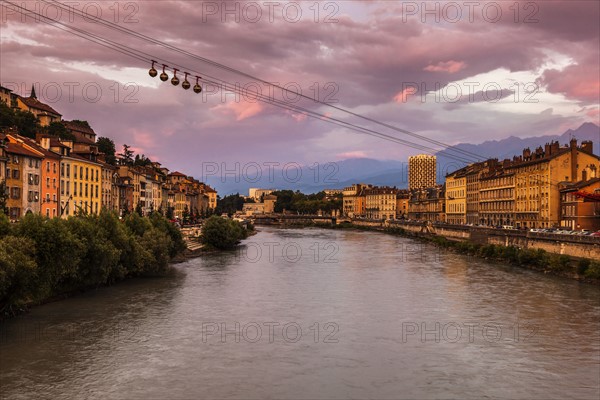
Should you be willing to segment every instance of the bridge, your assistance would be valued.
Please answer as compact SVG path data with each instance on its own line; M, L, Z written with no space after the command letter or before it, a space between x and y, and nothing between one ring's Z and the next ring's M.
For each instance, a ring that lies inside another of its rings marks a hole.
M254 224L261 225L269 225L301 223L314 222L329 222L333 224L337 224L336 217L331 216L313 215L284 214L283 214L263 214L250 217L253 221Z

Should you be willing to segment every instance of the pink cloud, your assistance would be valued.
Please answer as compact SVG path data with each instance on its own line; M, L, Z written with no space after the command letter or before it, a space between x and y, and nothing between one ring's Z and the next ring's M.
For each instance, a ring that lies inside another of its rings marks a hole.
M345 152L336 154L337 157L341 159L365 158L369 157L365 151L351 151L349 152Z
M407 101L409 96L414 95L417 91L417 89L413 87L408 87L394 96L393 100L398 103L406 103Z
M286 110L285 113L289 115L298 123L305 121L309 117L305 114L301 113L293 113L292 111Z
M600 108L595 108L586 112L586 116L590 117L590 118L594 123L599 124L600 122Z
M235 101L224 104L220 104L210 109L215 111L220 112L225 115L235 115L235 121L241 121L250 118L257 115L262 112L264 108L262 103L256 102L238 101Z
M560 71L554 69L544 71L540 79L540 83L546 86L548 91L554 93L561 93L570 98L592 103L598 103L600 90L600 72L598 64L594 64L593 57L589 57L586 63L571 65ZM597 53L593 56L597 57Z
M466 62L450 60L445 62L439 62L434 65L429 65L423 69L424 71L433 72L446 72L452 74L460 71L466 67Z

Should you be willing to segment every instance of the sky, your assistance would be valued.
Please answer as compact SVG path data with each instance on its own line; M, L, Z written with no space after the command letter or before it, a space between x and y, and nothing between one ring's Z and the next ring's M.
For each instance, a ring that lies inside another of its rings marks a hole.
M294 110L284 109L256 100L256 91L269 98L322 115L432 147L407 135L347 113L341 109L451 145L462 142L477 143L492 139L558 134L587 122L599 124L600 62L600 1L537 1L459 2L363 1L244 2L170 1L91 1L67 2L69 6L86 12L85 20L72 11L60 10L48 0L17 2L55 22L53 26L32 17L24 17L5 1L0 8L0 84L26 97L34 84L39 99L54 107L66 119L88 120L98 135L111 137L119 147L125 144L170 168L198 176L208 167L238 172L248 165L322 164L352 158L403 160L421 150L334 125ZM192 86L198 74L205 91L200 95L148 76L152 59L171 66L165 69L171 79L173 65L184 67L177 74L182 81L187 70ZM69 25L136 50L138 57L117 52L63 30ZM171 48L112 29L93 19L97 16L129 30L168 44ZM206 82L212 79L239 85L246 92L236 97L232 92ZM299 97L262 82L274 82L307 97ZM259 80L214 66L214 62L236 69Z

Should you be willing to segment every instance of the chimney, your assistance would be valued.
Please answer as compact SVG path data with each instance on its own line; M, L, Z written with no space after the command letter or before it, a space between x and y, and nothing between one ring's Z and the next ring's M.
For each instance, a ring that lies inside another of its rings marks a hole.
M552 141L550 148L551 146L551 154L556 154L560 149L560 145L558 141L554 141L553 143Z
M531 150L528 148L527 148L523 150L523 158L524 160L528 160L531 154Z
M545 157L547 157L551 155L551 147L549 143L546 143L545 145L544 154L545 152Z
M581 144L581 150L590 154L593 154L593 142L591 141L583 141Z
M543 153L543 149L540 145L537 149L536 147L536 155L538 155L538 156L542 154Z
M40 137L39 142L41 147L47 150L51 149L50 148L50 138L48 137Z

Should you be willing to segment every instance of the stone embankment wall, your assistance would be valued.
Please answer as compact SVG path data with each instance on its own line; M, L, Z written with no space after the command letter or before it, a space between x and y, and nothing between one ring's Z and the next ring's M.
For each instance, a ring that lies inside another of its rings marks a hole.
M393 221L386 226L399 227L409 232L426 235L434 233L452 240L471 241L475 243L500 245L531 249L542 249L548 252L591 259L600 260L600 237L572 235L559 235L547 233L535 233L526 231L493 229L455 225L434 225L428 229L418 222L407 222ZM383 228L386 224L382 221L354 220L353 224L362 226L377 227Z

